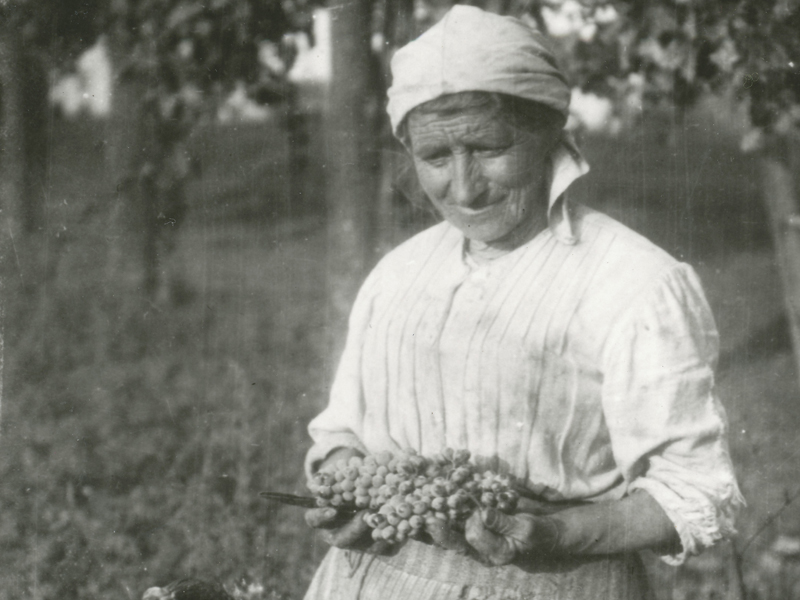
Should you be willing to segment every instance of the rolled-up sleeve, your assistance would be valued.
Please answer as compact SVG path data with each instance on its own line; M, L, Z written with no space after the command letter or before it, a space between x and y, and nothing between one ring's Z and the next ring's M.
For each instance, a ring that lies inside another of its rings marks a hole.
M678 555L662 557L670 564L680 564L687 557L733 534L735 515L744 502L737 485L727 443L727 421L724 409L715 392L713 369L718 356L718 333L698 277L688 265L677 264L666 271L631 305L610 338L604 353L603 407L611 437L615 459L628 485L628 491L643 490L651 494L674 524L682 543L682 550Z
M334 378L327 407L309 423L308 430L314 443L306 455L305 464L306 476L310 478L324 459L335 449L344 447L353 448L366 453L363 443L363 426L365 407L362 380L362 355L364 335L371 318L374 294L378 288L379 271L376 267L362 286L351 311L348 326L347 341Z

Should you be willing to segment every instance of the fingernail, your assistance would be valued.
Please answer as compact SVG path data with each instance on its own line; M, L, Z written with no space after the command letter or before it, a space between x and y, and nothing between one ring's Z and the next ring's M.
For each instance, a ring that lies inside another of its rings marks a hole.
M326 510L325 514L325 518L329 519L333 518L337 515L337 511L334 509L330 508Z

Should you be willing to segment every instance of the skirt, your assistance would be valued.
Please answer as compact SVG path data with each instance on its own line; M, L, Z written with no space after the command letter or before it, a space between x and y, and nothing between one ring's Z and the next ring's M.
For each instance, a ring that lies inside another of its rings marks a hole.
M350 550L331 548L317 571L305 596L305 600L597 600L650 600L651 596L642 562L637 554L595 557L528 560L523 566L514 564L500 567L486 566L473 558L409 539L393 556L377 556Z

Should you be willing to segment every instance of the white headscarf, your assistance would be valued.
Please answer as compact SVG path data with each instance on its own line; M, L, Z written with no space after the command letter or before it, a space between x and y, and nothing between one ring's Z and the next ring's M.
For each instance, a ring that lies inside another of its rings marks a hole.
M546 105L567 117L571 92L543 35L517 19L489 13L475 7L455 5L439 22L418 38L397 51L391 61L393 81L388 93L389 100L387 109L395 134L408 113L419 105L444 95L469 91L495 92L519 97ZM564 192L575 179L588 172L589 167L566 130L560 146L553 152L549 217L551 231L565 243L575 243L567 202L562 201Z

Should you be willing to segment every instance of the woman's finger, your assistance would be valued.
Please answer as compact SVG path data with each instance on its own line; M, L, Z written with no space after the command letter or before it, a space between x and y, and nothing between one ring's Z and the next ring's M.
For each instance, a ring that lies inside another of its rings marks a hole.
M425 528L436 546L455 551L462 554L466 554L469 550L469 545L462 534L454 530L443 520L432 517L426 519Z
M359 513L349 521L340 527L328 530L326 537L329 544L341 548L363 547L368 540L371 546L370 527L363 521L363 514Z
M305 511L305 520L308 525L313 528L328 528L334 526L338 519L338 513L336 509L332 508L318 508Z
M480 512L481 521L487 529L499 535L513 540L520 546L530 546L533 540L535 525L538 520L536 516L528 514L510 515L504 513L494 508L487 508Z
M516 549L505 536L498 533L487 527L481 512L475 512L469 518L465 526L466 541L489 563L496 566L510 563L516 555Z

